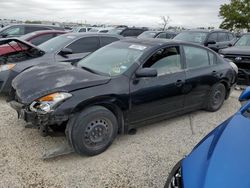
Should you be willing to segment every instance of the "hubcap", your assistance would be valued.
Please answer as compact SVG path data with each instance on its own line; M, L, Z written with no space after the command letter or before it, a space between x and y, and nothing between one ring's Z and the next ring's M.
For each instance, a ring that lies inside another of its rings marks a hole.
M101 145L106 143L110 135L110 124L107 120L103 119L98 119L91 121L87 126L84 135L84 139L86 144L90 147Z
M219 89L217 89L214 94L213 98L213 102L216 106L217 105L221 103L222 93Z

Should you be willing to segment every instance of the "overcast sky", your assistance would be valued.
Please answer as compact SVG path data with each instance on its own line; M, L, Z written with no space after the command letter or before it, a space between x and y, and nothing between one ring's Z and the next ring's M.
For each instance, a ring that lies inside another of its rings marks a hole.
M229 3L229 0L0 0L0 18L10 18L26 20L38 20L61 21L87 22L93 24L101 23L110 24L125 24L131 26L159 26L160 22L160 16L169 15L171 19L170 25L179 26L192 27L205 26L203 27L212 26L218 27L221 22L218 16L220 4Z

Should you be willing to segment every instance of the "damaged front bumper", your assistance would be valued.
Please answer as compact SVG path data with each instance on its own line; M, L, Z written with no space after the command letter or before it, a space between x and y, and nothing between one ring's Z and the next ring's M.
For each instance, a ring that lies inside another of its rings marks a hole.
M42 136L47 136L48 132L48 127L51 125L60 125L64 122L68 120L68 116L66 115L54 115L53 113L41 114L29 110L27 106L14 100L12 101L10 101L9 104L11 107L17 111L18 117L20 119L22 119L28 123L32 124L33 126L38 128L41 132Z

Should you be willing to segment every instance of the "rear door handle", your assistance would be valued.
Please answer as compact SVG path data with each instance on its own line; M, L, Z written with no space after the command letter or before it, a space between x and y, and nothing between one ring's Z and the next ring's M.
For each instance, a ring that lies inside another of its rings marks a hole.
M175 84L177 87L181 87L184 83L184 81L182 80L177 80Z

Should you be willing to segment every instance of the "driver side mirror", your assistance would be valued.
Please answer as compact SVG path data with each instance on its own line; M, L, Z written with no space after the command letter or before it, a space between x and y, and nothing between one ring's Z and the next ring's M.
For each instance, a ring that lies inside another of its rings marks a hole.
M241 96L240 94L239 100L242 106L247 102L250 100L250 87L247 87L243 92L242 90Z
M63 48L60 52L59 54L63 56L66 56L70 54L74 54L73 53L72 49L67 48Z
M157 75L157 70L153 68L141 68L143 69L139 69L135 74L137 78L148 77L156 77Z

